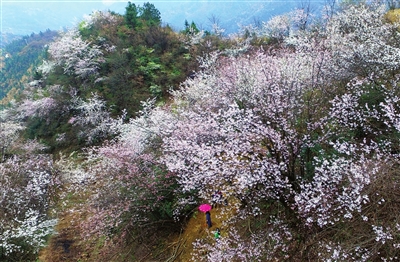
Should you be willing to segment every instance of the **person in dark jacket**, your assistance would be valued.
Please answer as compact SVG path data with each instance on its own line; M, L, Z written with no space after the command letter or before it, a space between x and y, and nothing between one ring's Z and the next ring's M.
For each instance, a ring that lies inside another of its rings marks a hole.
M209 211L208 211L205 213L206 217L206 222L208 226L208 228L211 228L212 227L211 216Z

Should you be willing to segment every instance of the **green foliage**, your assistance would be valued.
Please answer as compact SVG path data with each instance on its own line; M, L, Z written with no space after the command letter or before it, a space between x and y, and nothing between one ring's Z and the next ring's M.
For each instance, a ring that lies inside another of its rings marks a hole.
M136 27L138 23L138 9L134 3L128 2L128 4L126 8L125 17L124 15L125 21L125 22L128 26L129 27L133 29L136 28Z
M159 11L159 10L156 9L154 5L148 2L143 4L143 5L144 6L139 8L140 12L140 18L145 21L146 24L150 26L156 26L160 25L161 21L161 15Z
M152 96L157 97L161 97L162 95L162 90L160 86L156 85L152 85L151 87L150 85L150 94L151 92Z
M101 95L107 98L112 106L116 115L124 109L128 109L128 117L134 116L136 112L140 109L140 101L145 100L149 97L154 96L162 99L167 95L170 88L177 88L182 81L196 68L197 62L194 58L190 59L185 59L183 55L189 52L183 48L183 44L179 41L178 37L170 28L166 27L153 26L148 28L148 30L134 31L121 27L113 34L118 34L120 42L119 51L111 53L106 57L106 62L102 64L100 74L106 76L105 80L94 86L97 91L100 90Z
M23 89L23 85L34 78L36 79L41 76L36 74L35 68L39 66L43 59L46 59L46 47L48 43L50 43L57 34L55 31L46 30L44 33L35 34L33 33L29 36L25 36L21 39L15 40L5 47L1 54L4 56L4 60L0 65L0 99L6 96L9 91L13 88Z
M42 79L43 75L41 72L37 71L35 71L33 75L33 79L35 80L39 80Z
M125 17L125 22L128 27L132 29L137 29L141 30L144 26L149 27L156 26L160 26L161 22L161 15L158 9L156 9L154 5L148 2L143 4L143 6L137 6L133 3L129 2L126 8L124 19Z
M200 31L194 21L193 21L189 24L187 20L185 20L184 27L185 25L185 29L181 32L183 33L186 34L195 34L200 32Z
M88 23L85 21L83 21L78 24L78 29L81 35L85 37L91 36L90 35L91 31L88 27Z

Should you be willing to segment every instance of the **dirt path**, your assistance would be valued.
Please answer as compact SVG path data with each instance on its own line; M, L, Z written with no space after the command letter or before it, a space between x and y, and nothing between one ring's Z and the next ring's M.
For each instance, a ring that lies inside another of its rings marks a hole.
M218 227L221 231L221 237L223 237L227 230L226 225L224 225L223 221L227 221L235 212L233 209L228 206L221 206L215 208L210 211L212 223L212 227L209 229L206 223L206 218L204 213L197 211L190 219L185 229L181 234L175 241L174 254L168 262L174 261L175 262L185 262L192 261L193 243L198 239L204 239L209 237L214 238L214 232Z
M39 261L52 262L70 261L74 261L80 255L81 251L79 246L77 243L79 239L79 234L77 237L77 225L75 221L79 221L73 213L64 213L56 226L56 232L58 233L52 236L47 247L41 250L39 257Z

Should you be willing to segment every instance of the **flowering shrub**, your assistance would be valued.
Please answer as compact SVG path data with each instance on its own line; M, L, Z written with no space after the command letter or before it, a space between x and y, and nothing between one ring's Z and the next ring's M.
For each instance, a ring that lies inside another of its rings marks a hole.
M311 183L305 183L301 185L301 192L295 196L297 211L300 217L304 219L304 225L309 226L316 224L320 227L334 224L345 219L352 219L354 213L361 213L362 205L368 203L369 198L365 191L365 187L369 185L371 178L375 177L377 169L372 167L365 158L360 159L358 163L341 158L330 160L326 160L317 167L315 171L315 177Z
M8 150L18 138L19 132L25 128L20 124L16 122L10 121L3 122L1 118L0 120L0 150L0 158L1 156L0 162L4 161L5 156L8 152Z
M192 255L192 261L219 261L223 262L234 261L263 261L262 256L265 243L264 235L260 234L254 234L250 236L251 241L245 242L235 229L232 229L223 236L216 240L210 237L205 239L199 240L194 243L195 252Z
M50 214L52 202L55 196L55 190L58 185L56 174L53 169L51 160L45 156L37 155L37 156L26 158L13 157L0 164L0 203L2 216L0 218L1 226L0 253L1 260L30 260L35 257L40 248L45 244L45 237L52 233L57 220L51 218Z
M168 220L172 221L173 204L175 200L174 191L176 183L175 175L167 170L157 157L157 151L158 137L167 127L162 124L163 120L166 124L169 116L157 113L162 111L155 109L151 112L152 102L145 103L141 116L125 124L120 123L118 128L120 132L115 139L89 151L87 157L87 164L90 169L89 173L94 177L96 182L92 189L94 192L87 206L89 213L88 219L81 224L85 237L100 234L108 237L125 236L129 232L140 233L136 230L147 223Z
M77 126L81 127L81 131L79 132L78 136L85 138L87 143L90 144L94 143L96 141L101 140L118 133L118 127L123 119L124 115L119 119L113 119L110 114L106 106L106 102L102 99L96 94L92 94L92 97L85 101L79 97L73 96L71 108L77 112L76 116L70 118L69 123Z
M18 107L18 111L20 112L21 117L43 117L48 115L50 111L56 107L57 103L53 98L49 97L45 97L40 99L34 100L27 100L29 99L24 100L22 104Z
M105 235L108 237L118 236L123 237L129 232L134 232L138 233L137 229L144 224L149 223L158 219L172 219L172 210L168 207L174 183L174 176L166 171L163 166L157 163L153 156L147 154L143 154L136 156L128 156L131 154L117 145L111 145L105 149L105 147L99 148L99 152L102 157L97 159L95 164L91 167L91 172L96 176L96 182L93 195L88 203L87 210L90 214L86 220L81 223L85 239L95 235Z
M298 30L300 29L304 30L309 18L309 14L307 13L305 9L297 9L286 14L280 15L275 16L266 22L264 22L260 30L259 35L265 35L268 37L277 41L282 41L291 35L296 35Z
M347 26L329 36L328 44L320 39L310 44L294 45L298 49L292 52L254 52L247 55L224 58L217 53L204 59L201 72L184 83L181 91L174 92L174 103L170 113L176 120L174 127L163 139L164 161L168 169L176 173L182 190L202 199L211 201L212 193L219 188L229 199L239 199L228 208L239 209L247 215L262 215L262 201L279 201L294 212L285 219L296 219L298 233L304 236L310 232L323 232L327 234L334 234L331 230L347 225L352 230L351 223L357 222L358 229L363 228L376 237L363 243L350 237L337 236L337 243L327 244L326 253L315 254L316 258L343 259L374 259L385 253L388 258L394 259L398 256L395 225L376 218L371 222L371 216L382 214L385 197L376 201L376 188L397 164L399 141L392 138L398 136L398 85L397 78L391 82L383 80L380 76L394 72L396 55L382 59L364 50L366 70L361 74L356 66L354 48L362 48L355 35L368 34L375 30L385 30L384 36L394 29L381 23L382 13L379 8L376 13L369 6L351 7L354 12L342 19L341 14L332 17L328 30L338 29L335 25L351 20ZM369 16L373 26L363 25L355 28L349 25L361 20L354 16ZM204 253L204 257L217 254L218 259L233 259L229 253ZM336 77L331 70L339 67L338 61L347 64L347 72L338 71ZM388 49L396 48L391 42L375 34ZM328 47L335 39L348 47ZM345 246L352 241L356 241L358 246ZM212 246L205 245L206 249L214 250ZM226 251L231 243L224 243ZM347 80L347 85L336 84ZM348 81L357 74L361 76ZM360 237L361 231L353 234ZM197 245L201 251L203 243ZM309 50L313 50L312 55L307 54ZM393 208L398 209L398 205L394 204Z
M63 67L65 74L74 74L81 78L85 79L91 75L95 75L98 73L99 65L103 59L103 53L98 45L94 45L82 39L77 29L70 29L56 41L50 44L48 51L53 59L55 64Z
M397 25L385 22L384 16L386 12L386 7L382 4L374 3L370 5L365 4L353 5L349 5L344 9L332 17L328 22L326 28L326 32L327 39L324 43L331 51L334 59L333 62L338 64L338 66L349 70L351 73L362 76L367 76L372 72L378 75L385 72L399 69L399 47L396 45Z

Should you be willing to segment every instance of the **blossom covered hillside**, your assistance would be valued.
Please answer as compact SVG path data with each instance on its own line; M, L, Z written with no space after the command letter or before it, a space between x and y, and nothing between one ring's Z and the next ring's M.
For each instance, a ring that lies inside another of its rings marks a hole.
M64 34L48 47L49 59L40 67L43 77L40 84L26 89L21 97L2 112L2 126L19 130L21 136L13 136L3 128L0 135L11 139L1 154L2 181L13 186L4 187L2 202L6 203L4 223L7 227L1 245L1 258L6 260L14 256L45 261L191 261L397 261L400 255L400 222L397 215L400 210L399 140L400 136L400 92L399 88L400 54L399 27L395 19L387 20L388 7L379 3L349 3L345 1L335 8L327 6L322 17L314 16L305 9L298 9L256 26L246 27L241 34L223 37L217 31L204 33L194 23L178 34L160 26L157 12L151 4L137 6L129 3L124 17L109 13L98 13ZM6 171L30 164L36 159L38 165L25 175ZM213 204L207 227L205 216L198 208L203 203ZM35 218L31 235L19 233ZM50 235L45 245L42 236L50 234L53 228L58 232ZM45 129L46 133L33 139L34 132ZM24 203L21 213L15 210L16 203ZM53 160L39 165L46 154ZM220 193L223 201L215 202L216 192ZM46 184L37 183L42 175ZM108 34L116 26L117 34ZM32 191L35 201L29 201ZM193 71L183 71L189 66ZM11 220L18 213L18 220Z

